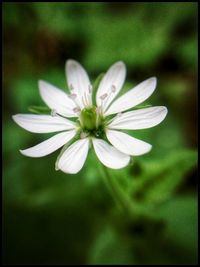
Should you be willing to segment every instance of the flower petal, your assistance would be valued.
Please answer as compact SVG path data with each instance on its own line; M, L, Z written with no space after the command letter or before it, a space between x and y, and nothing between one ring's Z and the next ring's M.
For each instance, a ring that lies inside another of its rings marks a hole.
M79 140L74 143L69 147L67 149L62 155L59 160L57 165L60 170L66 173L69 173L74 174L79 172L83 166L87 157L89 146L89 140L88 138L84 138L86 139Z
M72 99L63 91L48 83L44 81L40 80L39 83L39 88L40 94L42 98L49 108L56 110L57 113L64 116L69 117L77 117L77 114L72 110L77 107L76 106Z
M67 78L68 86L71 90L71 92L75 94L77 98L78 99L76 99L81 109L85 107L85 101L83 101L83 97L85 100L85 96L86 94L88 98L89 96L89 101L91 101L90 85L91 84L88 76L85 70L84 69L77 61L73 60L68 60L66 63L66 74Z
M101 97L105 95L105 94L109 95L104 99L103 104L103 111L105 111L111 102L116 96L119 92L124 82L126 74L126 68L124 63L120 61L110 67L106 74L104 76L101 82L97 91L96 100L97 106L101 106L102 105L102 101Z
M153 107L137 110L126 112L120 115L121 116L116 116L108 126L108 128L113 129L122 129L133 130L149 128L156 126L158 124L163 121L167 114L167 108L163 106L159 106L157 107Z
M68 142L75 136L76 132L75 130L70 130L72 131L63 132L56 135L48 139L43 142L36 145L30 148L24 150L20 150L21 153L26 156L33 157L42 157L52 153L64 145Z
M45 133L56 132L66 130L75 129L75 123L71 121L64 118L58 116L42 115L22 114L19 114L12 116L13 120L20 126L28 131L35 133Z
M131 157L121 152L114 147L110 145L106 142L104 140L98 139L92 139L95 152L100 161L106 166L113 169L119 169L124 167L127 165L128 165L130 158Z
M129 109L143 102L148 98L150 97L150 96L154 91L155 90L157 81L155 77L153 77L146 80L139 84L135 87L117 99L108 109L105 113L105 115L109 115L124 111Z
M129 135L118 131L112 130L107 130L106 133L106 135L111 144L115 147L120 151L124 153L129 155L136 156L144 154L150 151L152 147L151 145L145 142L135 138Z

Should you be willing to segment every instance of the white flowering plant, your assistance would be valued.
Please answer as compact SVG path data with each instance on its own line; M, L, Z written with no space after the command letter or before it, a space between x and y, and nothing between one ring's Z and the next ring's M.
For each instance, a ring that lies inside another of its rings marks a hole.
M55 168L69 174L76 174L81 170L85 162L90 148L93 147L96 154L99 160L102 164L103 176L115 200L122 207L135 216L138 212L147 213L148 209L133 205L132 201L106 168L117 169L121 169L129 164L131 157L138 156L148 153L151 149L152 145L127 134L121 130L134 130L150 128L157 125L164 120L167 114L167 110L166 106L146 107L141 108L137 106L145 101L155 90L157 81L155 77L150 78L144 81L116 99L125 81L126 69L125 64L121 61L112 65L106 73L98 78L95 86L92 86L87 73L83 67L75 60L68 60L66 63L66 74L69 90L68 94L52 85L42 80L39 81L39 89L41 97L48 107L48 114L18 114L13 116L14 121L20 126L30 132L37 133L56 133L54 136L30 148L20 151L23 155L31 157L43 157L63 147L61 152L56 161ZM29 110L40 112L46 109L33 107Z
M95 153L102 164L107 167L113 169L119 169L128 165L131 157L142 155L149 152L153 146L127 134L120 130L134 130L150 128L155 126L165 119L167 112L167 108L163 106L149 107L133 109L150 97L156 87L156 77L149 78L116 99L124 83L126 72L126 68L124 63L120 61L112 65L100 81L97 90L94 90L87 73L83 67L75 60L68 60L66 63L66 74L69 90L68 94L52 85L42 80L39 81L39 89L41 97L50 110L49 114L18 114L13 116L14 121L20 126L28 131L35 133L56 133L54 136L30 148L20 151L23 155L31 157L42 157L51 153L64 146L56 162L56 170L60 170L66 173L75 174L81 170L86 160L90 147L93 146Z
M197 46L197 34L196 29L197 3L92 3L54 2L56 3L8 3L3 5L4 44L3 63L3 157L3 207L4 227L3 234L5 243L2 257L5 264L102 264L124 264L128 265L163 264L197 264L197 225L196 172L197 161L196 138L196 120ZM70 59L66 63L66 82L64 69L65 59ZM70 58L78 59L79 63Z

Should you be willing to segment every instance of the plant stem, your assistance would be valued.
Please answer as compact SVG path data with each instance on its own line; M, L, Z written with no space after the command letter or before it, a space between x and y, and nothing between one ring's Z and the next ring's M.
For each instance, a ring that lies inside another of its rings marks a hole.
M125 211L127 216L128 214L129 219L136 221L141 219L143 218L151 220L156 222L160 220L160 219L155 217L155 211L153 207L154 206L150 206L139 203L135 201L126 193L118 182L118 181L109 171L103 164L101 164L101 168L104 180L105 183L110 192L118 206L121 208L124 213Z
M122 188L121 186L116 179L103 164L101 164L101 168L103 175L104 181L106 185L113 197L116 202L121 209L126 212L126 216L127 215L132 219L137 220L145 217L147 220L147 218L151 219L155 221L159 220L159 218L156 218L153 213L152 207L139 203L135 202Z
M105 183L113 197L116 202L120 207L131 215L133 210L133 206L131 202L132 202L128 195L124 192L120 185L117 181L116 177L115 177L109 173L108 169L103 165L101 165L102 173L103 171L103 176Z

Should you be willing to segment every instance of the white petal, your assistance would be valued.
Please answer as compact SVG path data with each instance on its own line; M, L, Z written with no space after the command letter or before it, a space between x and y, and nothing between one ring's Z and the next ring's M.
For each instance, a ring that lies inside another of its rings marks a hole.
M57 113L64 116L69 117L77 117L77 115L73 110L76 106L72 99L69 98L67 94L63 91L48 83L44 81L40 80L39 82L39 86L40 94L45 103L47 104L49 108L56 110Z
M84 108L86 106L85 103L82 98L85 98L85 94L90 97L90 102L91 100L91 94L89 94L90 81L88 76L85 70L84 69L77 61L73 60L68 60L66 63L66 73L68 85L69 88L73 88L72 91L73 93L77 95L77 100L79 104L80 108Z
M22 114L19 114L12 116L13 120L20 126L28 131L35 133L45 133L56 132L66 130L75 129L75 123L71 121L64 118L58 116L42 115Z
M120 115L115 117L108 127L111 129L122 129L133 130L149 128L156 126L158 124L163 121L167 114L167 108L163 106L159 106L157 107L153 107L137 110L126 112Z
M126 74L126 68L124 63L120 61L110 67L106 74L104 76L101 82L97 91L96 100L97 106L101 106L102 103L101 96L108 94L108 97L104 99L103 104L103 111L107 110L106 109L119 92L124 82ZM115 90L115 92L112 92L112 86L114 86Z
M48 139L41 143L30 148L24 150L20 150L21 153L26 156L33 157L42 157L47 155L55 151L64 145L68 142L75 136L76 132L75 130L70 130L72 131L63 132L56 135Z
M105 115L109 115L124 111L129 109L143 102L148 98L150 97L150 96L154 91L155 90L157 81L155 77L153 77L144 81L120 97L112 104L111 105L106 112Z
M124 167L127 165L128 165L130 158L131 157L121 152L114 147L110 145L106 142L104 140L98 139L93 139L93 145L97 156L102 163L107 167L114 169L119 169Z
M62 170L63 172L68 173L74 174L80 171L84 164L87 157L89 146L89 140L88 138L84 138L86 139L79 140L74 143L68 148L67 149L60 158L58 162L58 169Z
M144 154L150 151L152 147L151 145L145 142L135 138L129 135L118 131L112 130L107 130L106 133L106 135L111 144L119 150L124 153L129 155L136 156Z

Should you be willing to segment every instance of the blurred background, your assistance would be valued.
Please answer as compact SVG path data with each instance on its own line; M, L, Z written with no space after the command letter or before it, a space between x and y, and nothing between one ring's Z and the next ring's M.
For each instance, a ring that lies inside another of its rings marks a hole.
M63 3L52 3L3 3L3 162L4 166L3 181L3 262L9 264L193 264L197 263L197 201L196 197L197 133L197 3ZM11 116L17 113L27 113L30 105L45 105L40 98L37 83L39 79L45 80L64 90L67 90L64 69L65 61L70 58L78 60L87 70L93 82L100 73L106 71L110 65L119 60L123 60L127 67L127 78L122 93L153 75L158 78L157 90L145 104L168 106L169 113L163 123L154 128L129 132L134 136L151 143L153 147L152 151L146 155L134 158L133 164L119 171L110 171L116 178L121 187L131 196L133 203L138 203L150 211L137 219L131 218L117 206L105 185L97 165L97 160L92 150L82 171L76 175L69 175L55 171L55 163L59 150L44 158L28 158L20 154L19 149L25 149L46 139L47 135L28 133L13 122Z

